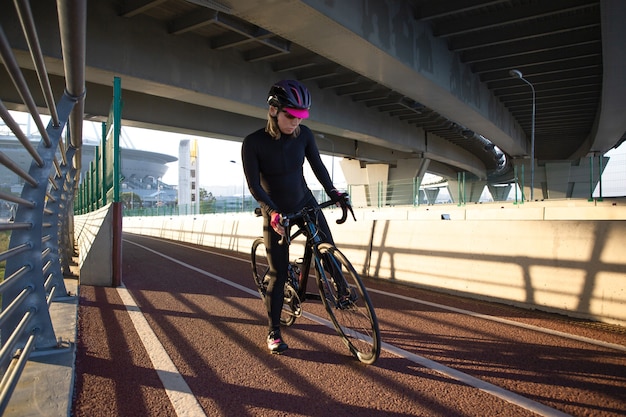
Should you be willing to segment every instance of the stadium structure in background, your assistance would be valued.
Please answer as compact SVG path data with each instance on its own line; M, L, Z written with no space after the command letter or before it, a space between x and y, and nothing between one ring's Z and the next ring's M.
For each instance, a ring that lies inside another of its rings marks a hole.
M129 204L141 204L144 208L148 207L176 205L179 197L177 186L164 183L162 179L168 169L167 164L178 161L177 157L160 153L121 147L121 172L122 178L121 193L134 193L136 197L129 199ZM18 140L13 135L0 135L0 148L4 154L19 165L24 170L28 172L32 158ZM0 189L20 196L24 181L16 174L4 166L0 166ZM81 176L89 169L90 163L94 160L96 144L84 141L82 151L82 169ZM0 219L10 219L12 212L12 208L10 203L2 201L0 205ZM37 135L28 136L35 147L41 138Z

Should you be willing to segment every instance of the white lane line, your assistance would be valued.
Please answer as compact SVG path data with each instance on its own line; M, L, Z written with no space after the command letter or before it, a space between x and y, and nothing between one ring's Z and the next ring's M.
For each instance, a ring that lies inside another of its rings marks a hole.
M182 417L198 417L206 415L196 398L151 328L129 291L124 287L118 287L117 290L128 312L136 330L164 387L177 416Z
M512 392L449 367L421 356L412 353L383 342L381 346L382 349L397 356L401 357L427 368L501 399L517 406L534 412L541 416L550 417L568 417L570 415ZM182 266L248 293L260 297L257 291L240 285L224 278L201 269L137 243L124 240L124 242L132 244ZM324 325L334 330L334 328L331 322L318 316L303 311L303 316L319 324Z
M462 383L480 390L524 409L532 411L541 416L550 417L565 417L570 415L505 389L496 385L492 384L439 363L388 344L383 342L381 346L384 350L401 357L419 364L425 367Z

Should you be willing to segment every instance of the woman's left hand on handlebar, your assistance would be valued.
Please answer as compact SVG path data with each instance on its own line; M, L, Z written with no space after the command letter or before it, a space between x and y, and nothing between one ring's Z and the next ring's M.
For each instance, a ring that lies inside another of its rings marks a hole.
M334 189L330 191L329 195L331 199L335 203L337 207L340 207L345 204L349 205L348 197L348 193L339 192L338 190Z
M337 220L337 223L340 224L344 223L346 219L348 210L350 212L354 220L357 221L353 211L348 194L340 192L335 189L330 191L329 196L331 197L331 201L335 202L336 206L341 208L343 212L343 215L341 219Z

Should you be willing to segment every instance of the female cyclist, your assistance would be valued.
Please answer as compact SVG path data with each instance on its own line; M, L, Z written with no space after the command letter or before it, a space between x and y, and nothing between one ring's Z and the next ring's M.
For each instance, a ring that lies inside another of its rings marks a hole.
M268 315L268 329L267 344L271 353L281 353L288 348L280 333L280 316L283 305L284 287L287 278L288 264L288 246L277 243L286 232L280 222L280 213L291 213L317 203L304 178L303 165L306 158L315 175L333 201L343 203L342 194L335 189L328 172L321 159L313 134L309 128L301 124L302 120L308 118L311 101L310 93L304 85L294 80L283 80L274 84L270 89L267 100L268 110L266 127L253 132L244 139L242 149L242 160L245 175L250 192L259 204L263 214L263 235L268 254L269 272L269 281L265 298ZM320 213L318 226L327 242L334 243L324 215Z

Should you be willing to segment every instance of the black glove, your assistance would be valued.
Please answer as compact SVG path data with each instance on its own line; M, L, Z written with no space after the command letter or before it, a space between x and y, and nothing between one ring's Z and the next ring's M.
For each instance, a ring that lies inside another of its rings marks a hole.
M346 222L348 210L356 222L356 218L355 216L350 202L349 195L346 193L340 192L335 189L333 189L328 193L331 199L336 205L336 206L341 208L343 213L341 218L336 221L339 224Z
M348 193L340 192L338 190L334 189L330 191L329 196L330 196L332 201L338 206L336 207L340 207L343 209L350 209L350 211L352 211Z
M341 201L345 199L346 193L339 192L338 190L334 189L333 189L328 192L328 194L331 200L335 203L341 203Z

